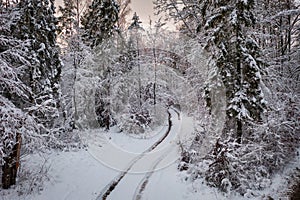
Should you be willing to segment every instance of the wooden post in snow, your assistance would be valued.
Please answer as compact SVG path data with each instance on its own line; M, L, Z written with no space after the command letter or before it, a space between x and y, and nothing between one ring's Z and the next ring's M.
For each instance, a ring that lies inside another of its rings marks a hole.
M5 163L4 164L2 167L2 187L3 189L7 189L11 187L10 186L15 184L16 183L17 171L20 165L20 159L21 141L21 134L19 133L17 133L16 138L16 144L14 145L12 153L8 156L4 158Z

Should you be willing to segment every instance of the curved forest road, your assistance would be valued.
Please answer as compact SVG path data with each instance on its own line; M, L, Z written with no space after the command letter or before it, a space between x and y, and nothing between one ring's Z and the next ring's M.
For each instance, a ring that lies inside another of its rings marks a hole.
M119 171L118 175L111 180L105 187L99 190L100 194L97 196L97 200L116 199L132 199L137 200L142 199L143 194L148 184L151 180L152 175L160 170L165 168L177 161L179 157L179 148L177 144L182 135L181 124L182 123L180 114L177 110L170 109L168 112L168 124L162 131L159 138L149 146L145 145L145 149L140 153L134 153L122 150L121 148L115 147L115 150L109 149L106 153L104 149L103 154L110 154L109 158L106 156L101 157L90 154L105 165L115 170ZM120 160L127 160L127 162L120 162Z

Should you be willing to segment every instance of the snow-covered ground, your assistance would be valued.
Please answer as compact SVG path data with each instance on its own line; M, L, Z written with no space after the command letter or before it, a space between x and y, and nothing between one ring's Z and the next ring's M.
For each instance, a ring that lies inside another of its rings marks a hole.
M43 186L38 191L32 192L28 191L19 196L16 191L21 189L16 187L9 190L0 192L2 200L16 200L20 199L29 200L91 200L102 199L101 192L105 192L111 182L126 172L122 179L111 192L107 198L113 200L147 199L150 200L196 200L203 199L207 200L212 199L243 199L242 197L233 195L225 196L220 193L216 190L205 185L201 179L194 182L185 181L186 173L177 171L178 159L180 154L178 145L179 141L183 140L192 135L193 119L183 114L179 117L176 112L171 110L172 122L171 130L168 136L152 152L148 149L164 135L167 129L167 123L158 129L146 139L134 137L113 130L108 133L101 130L90 130L81 133L82 140L88 145L88 149L84 149L74 152L50 152L38 155L31 156L24 160L26 164L31 163L34 169L34 162L47 160L46 165L50 167L46 176L49 178L44 182ZM274 177L274 183L270 189L259 193L257 199L261 199L263 195L267 196L268 193L276 193L280 185L284 184L283 177ZM293 163L299 165L299 158Z

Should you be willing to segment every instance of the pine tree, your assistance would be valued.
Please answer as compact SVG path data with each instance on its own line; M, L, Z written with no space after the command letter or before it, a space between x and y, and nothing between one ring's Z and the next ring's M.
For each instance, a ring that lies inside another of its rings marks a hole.
M115 28L115 25L118 20L119 8L118 4L113 0L93 0L92 4L89 7L89 8L84 15L81 20L82 25L84 30L83 37L88 44L92 47L94 47L100 44L106 39L110 38L112 35Z
M262 66L262 62L259 54L260 50L256 42L250 35L248 31L250 27L254 25L255 21L253 11L254 1L231 0L233 1L217 1L213 7L210 1L204 1L202 4L204 22L200 24L198 29L205 32L207 42L204 47L212 53L217 69L226 88L227 110L227 122L233 121L237 136L237 139L240 143L242 138L243 125L248 120L257 122L261 120L261 116L264 110L265 104L260 86ZM209 92L207 92L208 96L209 98Z

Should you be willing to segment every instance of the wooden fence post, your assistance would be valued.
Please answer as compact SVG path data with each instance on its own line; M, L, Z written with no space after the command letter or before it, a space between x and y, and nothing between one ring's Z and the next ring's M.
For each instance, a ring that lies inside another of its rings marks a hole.
M20 159L21 141L21 134L19 133L17 133L16 138L16 143L13 148L13 150L11 154L4 158L5 163L4 164L2 167L2 185L3 189L8 189L10 186L15 184L16 183L17 171L19 167L20 163Z

